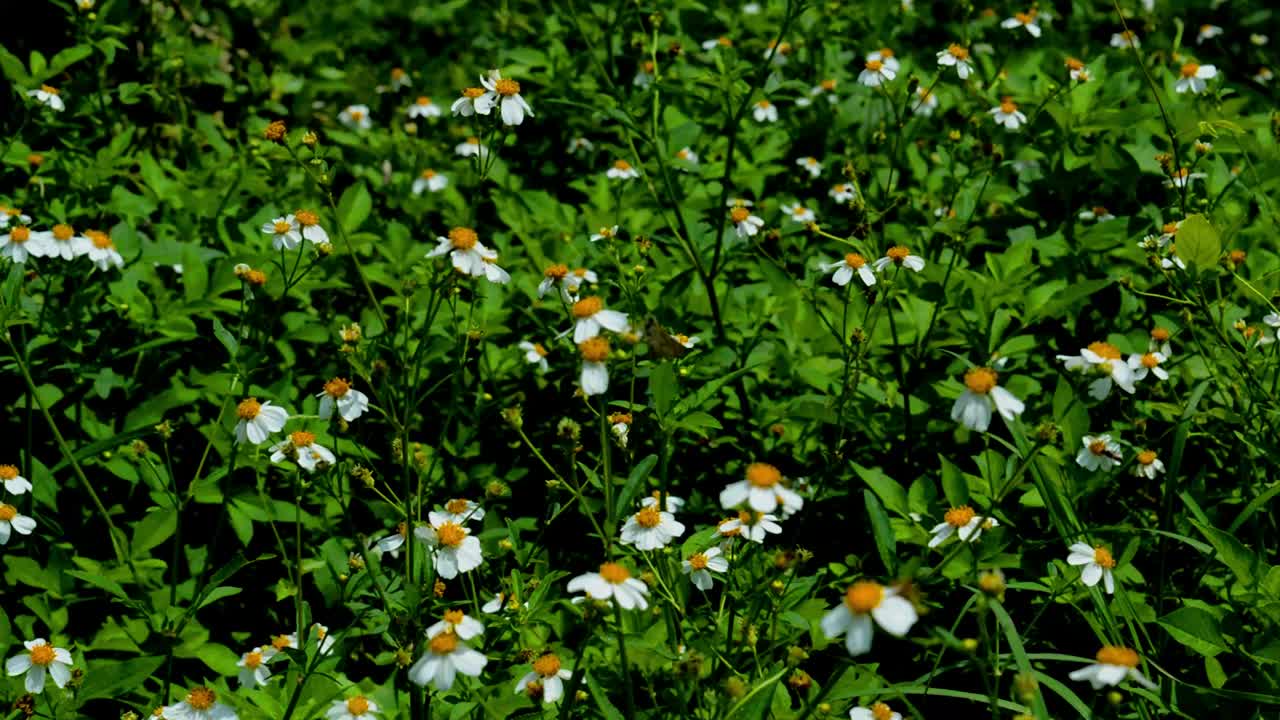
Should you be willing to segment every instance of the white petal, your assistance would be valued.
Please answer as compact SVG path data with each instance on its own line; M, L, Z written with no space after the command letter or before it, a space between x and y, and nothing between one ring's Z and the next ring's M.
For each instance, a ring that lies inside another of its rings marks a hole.
M852 616L852 621L847 631L846 640L846 650L853 656L864 654L870 651L872 643L873 628L871 618L865 615Z
M871 615L880 626L891 634L900 637L906 634L919 618L911 602L900 596L893 595L884 597L880 604L871 611Z

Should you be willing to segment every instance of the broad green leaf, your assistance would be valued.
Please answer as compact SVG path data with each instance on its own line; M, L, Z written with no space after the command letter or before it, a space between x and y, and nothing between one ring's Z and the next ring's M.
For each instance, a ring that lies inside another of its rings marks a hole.
M1194 214L1183 220L1176 233L1176 252L1178 257L1190 265L1202 270L1215 266L1222 254L1222 246L1219 234L1202 214Z
M338 205L338 218L343 227L349 232L356 230L370 215L372 208L372 199L368 190L363 183L358 183L348 188L342 195Z
M863 494L876 546L882 561L889 575L893 577L897 572L896 539L887 514L874 493L870 490L864 489Z
M1222 637L1217 619L1205 610L1189 606L1174 610L1157 621L1175 640L1203 655L1212 657L1228 649L1225 641Z
M651 370L649 381L649 390L656 411L660 418L666 415L674 403L677 390L677 381L673 364L669 360L662 362Z

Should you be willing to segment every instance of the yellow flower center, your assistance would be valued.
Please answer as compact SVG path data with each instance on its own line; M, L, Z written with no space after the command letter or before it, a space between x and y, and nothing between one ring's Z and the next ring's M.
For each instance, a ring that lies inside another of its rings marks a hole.
M547 267L544 271L544 276L553 279L562 279L567 276L569 271L566 265L562 264L554 264Z
M0 480L12 480L19 476L18 470L16 466L10 465L0 465Z
M449 547L455 547L459 546L468 534L465 528L455 523L450 522L446 522L436 529L437 534L440 544Z
M884 587L878 583L870 581L859 581L848 588L844 601L849 610L855 613L864 614L869 612L879 606L884 596Z
M403 538L407 537L408 531L408 526L407 522L400 522L397 526L397 534Z
M874 73L880 71L883 66L883 61L874 59L866 61L865 66L866 70Z
M470 506L469 501L465 499L458 498L456 499L452 499L445 504L446 511L454 515L462 514L468 511Z
M1084 63L1079 59L1072 57L1068 57L1065 62L1067 69L1078 71L1084 68Z
M886 256L892 261L897 264L901 264L910 254L909 248L900 245L891 247L886 251Z
M771 107L770 101L766 100L761 100L756 103L756 106L762 109L767 109Z
M480 141L478 137L471 136L467 138L466 143L472 145L476 145L476 146L480 145Z
M73 237L74 233L73 227L67 224L58 224L53 227L52 234L56 240L64 242L68 241Z
M258 416L261 410L261 404L254 398L249 398L240 402L237 407L237 417L243 420L253 420Z
M10 235L11 241L21 244L27 242L30 237L30 230L26 227L16 227L11 230Z
M726 36L720 36L717 40L717 44L722 47L731 47L733 44L732 40Z
M60 91L56 88L52 86L45 84L41 84L41 90L45 93L53 95L59 95Z
M599 229L597 234L604 238L611 238L614 236L614 232L613 228L603 227Z
M882 58L892 58L895 54L893 50L889 48L881 48L878 52Z
M1002 113L1011 114L1017 111L1017 105L1008 97L1004 97L1001 101L999 106Z
M295 431L289 435L291 444L296 448L304 448L313 444L315 440L315 434L307 431Z
M614 162L614 168L621 171L627 171L632 169L630 163L625 160L619 159Z
M338 398L345 396L349 391L351 387L349 381L339 377L335 377L324 384L324 392L331 397Z
M967 60L969 56L969 50L966 48L954 43L949 45L947 51L954 59L961 61Z
M416 99L416 104L420 106L428 106L432 104L431 98L427 96L421 96Z
M696 553L688 558L690 565L694 570L705 570L708 566L709 561L704 553Z
M599 574L603 579L612 584L621 584L632 576L630 572L623 566L617 563L607 562L601 565L599 569Z
M1180 70L1182 78L1190 78L1196 76L1196 75L1201 65L1193 62L1183 64Z
M1091 453L1095 455L1104 455L1107 451L1108 443L1103 440L1095 440L1088 445L1088 448Z
M540 356L544 358L548 356L548 351L542 344L538 343L534 343L533 348L534 352Z
M603 302L599 297L591 296L582 299L574 303L571 312L574 317L580 319L590 318L603 310L604 306Z
M1145 353L1141 359L1141 364L1144 368L1151 369L1156 368L1160 362L1154 353Z
M735 223L741 223L746 221L750 217L750 212L746 207L737 206L732 208L730 212L731 220Z
M464 611L454 609L445 611L443 618L445 622L453 625L457 625L462 623L465 617Z
M502 79L495 82L495 88L497 93L504 96L512 96L520 93L520 86L517 81L509 79Z
M215 704L216 698L216 694L211 689L201 686L192 689L188 694L186 698L186 702L192 709L200 711L209 710Z
M603 362L607 359L610 349L608 341L604 337L597 336L588 339L578 345L583 361L597 363Z
M353 120L358 122L362 120L365 115L364 111L357 109L351 109L350 112L350 116Z
M830 92L835 90L837 81L834 79L825 79L821 81L820 86L824 91Z
M1034 16L1027 13L1019 12L1015 13L1014 17L1020 24L1027 25L1034 21Z
M257 651L253 651L246 654L244 660L244 665L247 669L254 670L258 668L263 663L263 657L261 652Z
M316 213L301 209L295 212L295 217L299 224L303 226L315 226L319 224L319 219Z
M95 248L102 249L108 249L114 247L114 244L110 237L105 232L94 230L85 231L85 236L90 239Z
M1139 660L1138 654L1132 649L1120 646L1112 646L1108 645L1101 648L1096 654L1096 659L1098 663L1110 665L1114 665L1135 668L1138 666Z
M1094 562L1102 568L1111 569L1115 567L1117 563L1110 551L1106 548L1098 545L1095 549L1095 558Z
M278 220L273 222L273 229L276 234L286 234L292 230L292 224L284 220Z
M346 701L347 712L351 715L358 716L365 714L369 710L370 706L369 701L363 696L354 696Z
M561 661L558 656L552 653L547 653L534 660L532 664L535 673L543 677L551 677L557 675L561 668Z
M993 369L983 367L967 369L964 378L964 383L967 389L975 394L984 395L988 393L997 386L998 375Z
M634 515L637 524L645 528L653 528L658 526L661 522L661 516L659 510L654 506L646 506Z
M458 648L458 640L456 635L451 632L444 632L431 639L429 645L430 652L437 655L447 655L452 653Z
M780 471L775 467L766 463L753 463L747 468L746 477L750 485L755 487L766 488L772 487L778 484L782 478Z
M432 169L426 169L422 171L421 176L424 179L430 180L438 174Z
M474 230L464 227L455 227L449 231L448 237L453 247L460 250L470 250L476 246L478 242L478 236Z
M1117 360L1121 359L1121 351L1115 346L1106 342L1097 341L1089 344L1088 349L1096 355L1106 360Z
M467 87L462 92L463 97L471 99L475 99L483 96L486 92L484 88L478 87Z
M1127 42L1136 38L1136 34L1132 31L1126 30L1119 34L1121 38Z
M584 279L589 271L583 267L579 267L574 270L573 273L576 277Z
M406 74L402 68L397 67L392 69L390 75L393 80L400 80L404 78Z
M1137 454L1136 459L1139 464L1146 466L1153 464L1157 458L1157 453L1149 450L1144 450Z
M48 666L54 662L56 655L54 648L51 645L45 644L34 647L30 652L30 660L33 665L42 666Z
M15 506L4 503L0 503L0 522L10 522L17 517L18 512Z
M976 514L972 507L965 505L966 506L955 507L950 509L945 513L944 518L945 522L952 527L959 528L963 527L973 520Z
M887 704L881 702L877 702L872 705L871 709L872 717L876 720L892 720L893 712Z
M1101 216L1109 214L1107 208L1100 206L1094 206L1091 211L1097 216Z
M292 646L293 643L289 636L284 634L281 634L274 637L271 642L273 648L279 651Z

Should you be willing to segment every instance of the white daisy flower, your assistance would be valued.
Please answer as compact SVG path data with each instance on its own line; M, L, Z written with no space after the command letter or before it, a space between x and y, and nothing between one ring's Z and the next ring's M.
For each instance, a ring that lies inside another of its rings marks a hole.
M329 420L332 416L335 408L344 421L351 422L359 418L369 408L369 400L366 394L352 388L350 382L340 377L335 377L324 384L322 392L315 397L320 398L318 415L321 420Z
M762 10L762 5L757 2L748 2L742 6L741 10L744 15L758 15Z
M631 424L633 420L632 415L628 413L613 413L608 416L608 422L610 426L610 431L614 436L620 447L625 449L628 444L630 429Z
M11 224L18 225L29 225L31 222L31 217L25 214L19 209L0 204L0 230L7 229Z
M455 227L449 231L448 236L438 236L438 246L428 253L426 257L433 258L449 254L453 265L460 272L475 277L486 276L486 259L496 259L498 254L479 242L477 233L473 229L465 227Z
M24 688L28 693L41 694L45 686L46 675L51 676L56 686L60 688L65 687L71 677L72 656L66 649L54 647L41 637L22 643L27 651L6 659L5 667L9 676L24 675ZM0 528L4 528L6 523L0 519ZM10 506L0 505L0 513L5 508Z
M822 165L815 157L805 157L796 159L796 164L804 169L809 173L811 177L816 178L820 176L822 171Z
M442 109L427 96L421 96L407 109L407 114L410 119L419 118L429 118L440 117L443 113Z
M341 111L338 116L339 121L350 128L363 131L371 128L371 122L369 116L369 110L368 105L358 104L348 106Z
M477 137L472 136L455 146L455 153L462 157L477 157L482 160L487 157L489 151L487 147L483 145Z
M720 36L719 37L703 41L701 44L702 50L709 51L719 48L726 48L733 47L733 42L728 36Z
M1078 218L1082 221L1089 222L1107 222L1115 219L1115 216L1108 211L1108 209L1102 206L1095 206L1082 211L1078 214Z
M65 104L60 95L60 90L46 84L42 84L40 88L33 90L27 91L27 96L33 98L40 104L59 112L65 110Z
M18 495L31 491L33 487L29 480L21 476L17 467L13 465L0 465L0 483L9 494Z
M191 689L182 702L164 707L162 717L166 720L238 720L238 715L233 709L218 702L216 693L208 687L200 686Z
M668 494L666 497L665 510L670 513L680 512L686 501L682 498ZM658 507L663 491L657 490L647 496L641 499L641 505L645 507Z
M615 238L619 231L619 226L616 225L608 227L600 227L597 233L593 234L589 238L591 242L597 242L601 240L611 240Z
M881 272L891 265L903 266L916 272L922 271L925 265L924 259L918 256L912 255L908 247L899 245L891 247L887 250L885 256L879 258L873 263L873 267L876 272Z
M1024 411L1025 407L1024 403L1006 389L998 385L998 375L992 368L976 367L966 371L964 379L965 390L953 405L951 418L972 430L985 433L989 426L993 408L1009 423Z
M402 68L398 67L393 67L390 72L390 83L392 91L397 91L412 86L412 79L409 73Z
M77 234L72 226L68 224L58 224L50 231L35 233L37 242L28 246L29 253L37 255L37 249L46 257L60 257L64 260L70 261L87 253L92 244L86 238Z
M572 154L576 154L580 152L590 152L594 150L594 145L589 139L582 137L576 137L571 140L566 152Z
M238 680L240 687L250 686L255 687L264 686L268 684L271 673L267 663L276 653L275 649L270 646L263 646L242 654L237 666L241 668L238 675Z
M286 438L270 448L271 452L270 460L274 463L279 463L286 459L292 460L301 468L309 472L329 467L336 463L336 458L331 451L315 442L316 434L305 431L295 431Z
M840 183L829 189L828 194L835 202L843 204L852 201L856 196L856 190L853 184L847 183Z
M1260 84L1269 84L1274 78L1274 74L1269 68L1261 67L1255 73L1252 77L1254 81Z
M600 334L603 328L616 333L625 333L630 328L627 313L606 309L602 300L597 296L588 296L574 303L570 310L575 322L573 339L575 343L582 343Z
M745 504L755 511L763 513L772 513L782 504L791 504L799 507L803 507L803 498L785 485L780 471L768 463L756 462L748 466L744 478L725 487L720 494L720 501L723 508L732 509Z
M335 701L326 712L325 716L327 720L367 720L375 717L379 709L377 704L362 695L355 695L348 699Z
M729 562L722 554L720 549L715 546L702 552L694 553L682 562L682 572L690 577L692 584L701 590L707 591L713 587L713 573L726 573L729 568Z
M866 55L865 61L878 61L882 63L885 68L896 74L900 69L900 64L893 50L889 48L882 48Z
M27 226L16 226L8 233L0 235L0 257L6 257L16 264L25 264L28 258L45 256L46 244L42 235L38 233L32 233Z
M583 394L589 397L605 393L608 389L609 383L609 377L605 363L610 351L608 340L602 337L597 336L589 338L578 344L583 362L580 377L580 386Z
M298 247L302 241L302 237L299 226L293 214L279 217L261 227L261 231L272 236L274 250L292 250Z
M1027 122L1027 118L1009 96L1004 96L999 105L988 111L993 117L996 123L1003 126L1008 130L1015 131Z
M750 203L746 201L741 201L746 204L733 205L729 211L730 219L733 223L736 234L740 238L747 238L756 235L765 224L761 218L752 214L749 208Z
M517 126L523 123L525 115L533 117L534 113L529 105L520 94L520 85L516 80L502 78L499 70L493 70L489 76L481 76L481 83L486 89L490 104L499 108L501 118L506 125Z
M779 42L776 40L771 40L768 44L766 51L762 55L762 57L769 60L771 65L779 67L786 65L788 61L788 57L792 51L792 47L790 43L786 42Z
M655 506L645 506L628 518L621 530L621 542L643 551L660 549L670 544L674 538L682 536L685 531L685 526L674 518L672 513L660 510Z
M1105 434L1098 436L1084 436L1082 440L1083 448L1077 453L1076 460L1077 464L1090 471L1107 471L1121 464L1123 457L1120 446L1109 435Z
M777 122L778 118L778 112L776 106L766 99L762 99L754 104L753 109L753 116L756 121L762 123L768 122L769 123Z
M858 77L858 82L863 85L870 87L877 87L889 81L893 80L896 76L896 72L888 67L880 60L867 60L864 65L864 69L860 73Z
M1150 352L1142 354L1131 354L1128 359L1128 365L1133 372L1133 380L1138 381L1144 380L1150 373L1160 380L1167 380L1169 376L1168 372L1162 368L1161 364L1167 360L1166 356L1159 352Z
M563 697L565 680L569 680L572 676L571 671L564 669L558 655L547 652L532 661L533 670L522 677L515 686L515 694L525 694L540 697L545 704L554 704Z
M1149 689L1156 689L1157 685L1143 675L1137 668L1139 661L1139 655L1131 648L1116 646L1104 646L1096 654L1096 663L1074 671L1069 674L1070 679L1077 681L1087 680L1095 690L1110 686L1116 686L1127 678Z
M785 204L781 206L781 210L791 221L801 224L811 223L816 221L816 213L809 209L798 203L792 204Z
M944 67L955 67L959 79L967 79L974 69L969 50L962 46L952 43L944 50L936 53L937 65Z
M544 373L549 370L549 363L547 359L548 352L546 348L539 343L533 343L526 341L522 341L518 344L518 348L525 353L526 362L537 365L540 371Z
M1142 450L1135 456L1136 460L1135 464L1132 469L1132 473L1136 476L1152 479L1165 472L1165 467L1162 461L1158 457L1156 452L1149 450Z
M420 686L431 685L440 690L449 690L453 685L457 674L479 677L488 661L484 655L461 642L456 634L446 632L437 635L430 639L426 653L409 668L409 677L412 682Z
M482 635L484 631L484 625L479 621L466 615L464 611L456 609L444 611L443 618L427 628L425 632L427 638L431 639L442 633L451 633L456 635L459 639L468 641Z
M88 241L87 250L85 254L98 270L105 271L112 267L121 268L124 264L124 259L107 233L95 230L89 230L84 233L84 237Z
M1135 32L1128 30L1112 34L1110 40L1110 46L1114 48L1127 48L1131 46L1136 49L1141 48L1141 41Z
M691 148L686 146L680 150L675 155L675 159L687 163L692 166L697 166L700 162L699 156Z
M633 85L641 89L648 88L652 83L654 79L654 73L655 67L653 62L649 60L645 60L640 65L633 79Z
M781 529L776 515L746 510L740 510L737 516L723 521L718 525L718 533L724 537L741 537L746 540L763 544L768 534L781 534Z
M823 80L817 85L812 87L808 97L801 97L796 100L797 106L804 107L808 107L813 103L812 99L821 96L825 96L829 104L835 104L839 101L835 91L837 84L837 80L828 78Z
M487 115L492 111L495 95L490 93L483 87L467 87L462 91L461 96L451 104L451 112L454 116L469 117L476 115Z
M615 599L620 608L628 610L633 609L645 610L648 606L647 597L649 590L644 582L632 576L627 568L617 563L607 562L601 565L598 572L589 572L578 576L569 581L567 588L570 593L584 592L590 597L597 600Z
M412 191L414 195L420 195L425 191L429 191L433 193L443 191L448 185L448 179L446 175L437 172L429 168L422 171L419 177L415 179L412 185Z
M1036 22L1037 13L1035 9L1025 12L1019 12L1001 22L1001 27L1007 29L1012 29L1023 28L1033 37L1038 39L1041 35L1041 29Z
M1114 384L1130 394L1135 392L1133 372L1123 360L1119 349L1110 343L1102 342L1095 342L1081 350L1078 356L1057 355L1057 359L1063 362L1066 369L1096 374L1103 376L1089 384L1089 396L1097 400L1102 400L1108 397Z
M999 523L995 518L978 516L970 506L951 507L945 514L943 522L934 526L930 531L932 537L927 546L933 548L939 546L953 535L958 535L961 542L976 541L984 530L997 527Z
M626 160L618 159L613 164L606 172L606 176L611 179L625 180L634 179L639 177L639 171L634 168Z
M483 508L476 502L463 498L453 498L446 502L437 512L442 515L449 521L459 524L483 520L486 514ZM462 639L470 639L466 637Z
M299 209L292 215L302 238L309 241L314 245L329 243L330 239L327 233L319 224L319 217L316 213L303 209Z
M238 420L235 430L236 442L242 444L246 442L257 445L267 440L270 435L283 429L289 415L286 410L267 401L260 402L253 398L247 398L238 404L236 412Z
M1072 566L1083 566L1081 578L1083 584L1089 587L1096 586L1101 579L1107 594L1113 594L1115 585L1113 571L1117 563L1108 548L1101 546L1091 546L1086 543L1080 542L1072 544L1069 548L1070 552L1067 561Z
M396 532L392 534L371 542L370 547L380 554L383 553L390 553L393 558L398 558L400 548L402 548L407 541L408 533L408 523L402 522L398 524Z
M447 580L478 568L484 561L480 542L464 524L453 522L451 514L432 511L428 515L430 525L415 529L415 535L424 541L433 551L437 574L442 578Z
M827 612L821 620L820 626L827 639L833 639L844 634L846 638L845 646L850 655L857 656L869 652L872 644L873 622L895 637L905 637L918 618L915 608L893 588L889 588L872 581L859 581L849 587L842 603Z
M1170 187L1183 188L1192 184L1195 180L1207 178L1207 174L1198 172L1190 172L1188 168L1181 168L1169 178L1164 181L1164 187Z
M1068 57L1065 61L1065 65L1068 69L1070 78L1074 81L1087 82L1090 78L1084 62L1074 57Z
M850 720L902 720L901 714L893 710L886 704L882 702L878 702L873 704L870 708L856 707L851 709L849 714Z
M1218 26L1210 24L1204 24L1200 26L1197 35L1197 44L1202 44L1206 41L1217 37L1223 34L1224 30Z
M836 285L843 286L847 285L856 273L867 288L876 284L876 277L865 257L860 254L851 252L846 254L843 259L829 263L824 263L820 267L823 272L833 272L832 280Z

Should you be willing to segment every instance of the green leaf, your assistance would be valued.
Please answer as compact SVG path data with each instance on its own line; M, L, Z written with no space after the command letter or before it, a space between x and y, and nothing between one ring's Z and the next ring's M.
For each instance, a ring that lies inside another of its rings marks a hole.
M969 488L963 473L958 467L945 458L940 457L941 463L942 484L945 497L951 507L959 507L969 503Z
M863 494L875 542L882 561L890 576L896 575L897 571L896 544L895 536L888 516L875 494L870 490L864 489Z
M706 383L696 391L687 395L678 402L672 410L671 415L678 418L691 411L700 408L710 400L712 396L728 383L733 381L748 371L753 370L755 366L751 366L738 369L727 374L721 375Z
M677 389L677 381L674 367L670 361L664 361L651 371L649 381L649 390L655 410L660 417L665 416L671 408L675 401Z
M1205 524L1193 521L1193 525L1205 536L1216 551L1214 556L1231 570L1242 583L1251 587L1255 584L1255 576L1253 570L1258 558L1232 535Z
M33 84L22 61L2 46L0 46L0 70L11 83L18 85L28 85Z
M638 462L633 468L615 504L615 517L625 517L631 514L631 504L640 492L658 459L656 455L650 454Z
M208 269L197 245L188 245L183 248L182 261L184 271L181 277L184 291L184 297L189 303L204 298L208 285Z
M1218 233L1203 215L1195 214L1185 219L1178 228L1176 239L1176 255L1185 262L1202 270L1215 266L1218 262L1222 252L1222 243Z
M338 205L338 213L339 221L348 232L356 230L370 215L372 208L372 199L369 192L363 183L359 183L348 188L343 194Z
M164 664L165 660L163 655L140 657L118 662L108 661L93 661L89 666L80 689L75 697L79 704L92 699L117 697L142 688L144 682Z
M227 350L233 362L238 356L239 343L234 336L221 322L218 318L214 317L212 321L214 334L215 336Z
M1020 672L1026 675L1032 674L1033 669L1023 643L1014 622L1002 605L996 598L988 598L988 605L997 619L1006 638ZM1034 700L1033 708L1036 716L1040 720L1047 720L1049 716L1043 697L1037 694Z
M1158 623L1177 641L1203 655L1211 657L1229 648L1222 637L1217 619L1207 611L1196 607L1182 607L1158 619Z
M76 63L88 57L92 54L92 47L88 45L77 45L58 52L52 59L49 65L48 72L48 76L52 76L57 75L65 70L71 65Z
M854 470L865 483L872 488L888 510L905 517L909 516L907 492L897 481L887 476L879 468L866 468L855 463L851 463Z
M155 508L134 525L134 532L130 547L132 556L136 558L145 557L148 551L166 541L175 532L177 525L177 512L167 508Z

